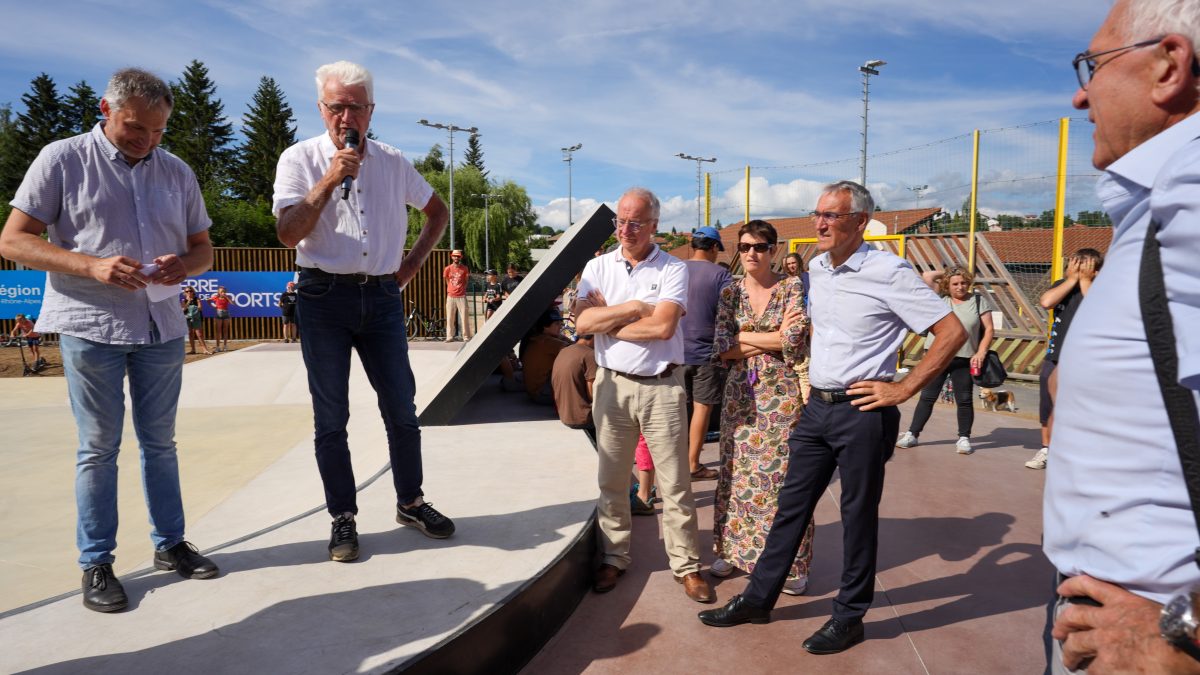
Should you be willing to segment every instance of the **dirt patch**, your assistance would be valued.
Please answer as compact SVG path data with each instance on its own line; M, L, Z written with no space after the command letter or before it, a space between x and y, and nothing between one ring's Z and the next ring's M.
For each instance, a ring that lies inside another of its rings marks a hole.
M33 360L27 347L22 348L14 347L0 347L0 378L18 378L23 376L22 351L24 351L24 359L29 365L33 365ZM35 374L28 377L63 377L62 361L59 349L56 345L48 345L42 344L40 348L41 357L46 360L46 365ZM235 351L256 345L266 341L247 341L229 341L229 352ZM206 359L220 357L222 353L208 355L201 353L194 354L185 354L185 363ZM210 349L214 342L210 341Z

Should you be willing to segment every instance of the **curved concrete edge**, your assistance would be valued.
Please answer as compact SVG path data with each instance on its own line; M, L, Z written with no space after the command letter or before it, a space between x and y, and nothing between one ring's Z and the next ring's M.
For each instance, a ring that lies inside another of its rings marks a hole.
M388 672L414 675L481 672L494 673L518 673L562 627L589 591L593 562L596 555L595 512L570 544L557 558L502 600L490 611L428 650Z

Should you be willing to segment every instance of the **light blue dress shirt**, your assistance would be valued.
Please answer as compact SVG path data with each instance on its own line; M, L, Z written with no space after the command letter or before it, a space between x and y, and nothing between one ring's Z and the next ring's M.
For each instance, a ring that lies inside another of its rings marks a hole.
M839 267L831 266L828 252L817 257L810 264L809 311L813 327L809 376L813 387L829 390L841 390L858 381L871 380L892 381L896 373L897 351L909 329L920 334L952 311L921 278L907 261L891 253L874 249L865 243Z
M165 254L182 255L188 251L187 237L207 230L211 224L194 173L181 159L159 148L131 167L104 134L102 121L90 132L46 145L32 164L10 204L48 226L49 242L67 250L101 258L123 255L146 264ZM152 342L152 321L162 342L186 336L187 327L177 298L150 303L145 290L130 291L86 277L50 272L37 326L38 332L56 332L107 344L147 344Z
M1133 149L1109 167L1097 186L1098 196L1115 224L1114 237L1103 266L1074 317L1060 356L1058 394L1044 496L1044 551L1060 572L1069 575L1085 574L1120 585L1137 594L1162 603L1181 587L1200 585L1200 571L1192 557L1200 542L1174 441L1151 360L1138 301L1138 275L1144 238L1151 218L1160 224L1159 241L1180 366L1180 382L1194 391L1200 386L1200 115L1193 115Z

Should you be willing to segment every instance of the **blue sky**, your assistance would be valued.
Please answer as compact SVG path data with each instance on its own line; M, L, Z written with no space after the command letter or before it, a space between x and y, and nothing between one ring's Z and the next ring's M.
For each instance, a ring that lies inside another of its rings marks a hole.
M857 177L861 134L861 63L874 58L889 62L871 82L870 153L898 150L968 133L1083 115L1069 106L1075 83L1069 60L1085 47L1111 3L1095 0L952 2L945 0L762 0L733 3L702 0L531 2L424 2L330 3L307 0L207 0L173 3L71 2L5 3L9 36L0 43L0 101L15 104L39 71L52 75L62 90L82 78L100 91L113 69L136 64L175 80L192 58L205 62L236 129L261 75L278 80L296 112L302 138L322 132L311 74L319 64L344 58L365 64L376 76L375 134L417 158L446 133L416 125L417 118L478 127L491 177L516 180L528 189L543 224L566 225L567 170L559 148L581 142L572 170L576 220L636 183L652 188L664 202L661 229L690 229L696 223L696 164L674 157L678 152L715 158L715 216L728 223L741 218L742 166L775 167L844 160L816 172L780 169L754 172L751 216L799 215L812 208L820 180ZM932 185L921 206L961 204L961 193L937 189L948 164L957 172L962 141L913 161L881 159L867 182L894 207L911 208L912 186ZM1003 137L1011 144L1002 175L1037 174L1046 148L1045 127L1036 127L1038 138L1022 145L1021 131ZM1040 202L998 195L985 212L1040 211ZM1072 134L1072 165L1086 165L1091 132L1081 124ZM455 136L457 160L467 139ZM962 177L943 177L947 187Z

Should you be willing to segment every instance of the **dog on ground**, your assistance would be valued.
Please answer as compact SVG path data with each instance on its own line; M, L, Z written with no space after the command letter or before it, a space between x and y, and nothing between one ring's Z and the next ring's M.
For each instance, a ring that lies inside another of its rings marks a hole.
M998 412L1002 409L1006 409L1011 412L1016 412L1017 408L1014 393L1006 390L982 388L978 395L982 402L982 409Z

